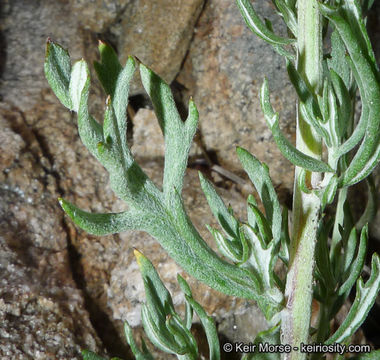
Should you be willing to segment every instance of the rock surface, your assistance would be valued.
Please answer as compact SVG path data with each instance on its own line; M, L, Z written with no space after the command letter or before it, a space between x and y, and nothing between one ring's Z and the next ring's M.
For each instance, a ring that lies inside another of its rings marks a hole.
M275 145L260 108L259 99L259 92L264 76L268 78L272 95L273 107L281 114L281 127L289 139L294 141L295 127L295 98L293 89L287 78L284 59L275 53L270 46L253 34L246 26L240 15L235 3L228 0L210 0L206 4L198 23L196 32L182 71L177 79L192 95L200 113L200 130L206 149L214 151L220 164L236 171L242 171L235 152L236 146L244 147L260 159L270 165L271 175L276 185L281 185L287 189L291 189L292 177L288 175L293 171L291 164L281 156ZM272 21L277 32L281 31L279 27L279 18L273 15L273 8L268 1L258 1L253 4L258 13Z
M5 359L50 359L54 358L81 359L80 350L85 347L95 351L102 351L102 345L91 324L82 294L74 282L68 254L67 234L62 219L62 214L55 200L59 193L57 180L34 132L30 130L19 112L2 108L0 112L0 139L2 153L0 179L0 358Z

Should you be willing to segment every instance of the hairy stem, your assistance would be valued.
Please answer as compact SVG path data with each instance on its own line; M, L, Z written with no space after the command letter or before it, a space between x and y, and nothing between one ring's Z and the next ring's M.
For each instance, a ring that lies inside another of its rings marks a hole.
M294 351L283 356L285 360L300 360L306 358L306 354L296 350L303 343L308 344L311 314L311 307L313 296L313 272L315 260L314 256L320 209L320 201L313 193L307 194L300 189L298 179L302 170L296 166L293 201L293 224L289 268L285 293L287 304L282 316L282 343L291 345ZM321 19L316 0L298 0L298 59L297 68L308 84L316 92L320 92L322 72ZM322 156L322 143L320 138L310 127L298 111L297 124L297 136L296 145L298 149L308 155L320 160ZM315 187L321 182L321 173L306 172L306 184L310 189Z

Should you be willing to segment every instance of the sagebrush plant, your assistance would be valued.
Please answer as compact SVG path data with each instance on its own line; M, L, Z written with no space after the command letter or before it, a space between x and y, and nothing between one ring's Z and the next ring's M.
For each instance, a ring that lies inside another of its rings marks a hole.
M95 214L89 213L62 199L59 203L77 225L92 234L103 235L129 230L143 230L155 237L172 258L188 273L213 288L228 295L256 301L268 321L269 328L252 340L253 344L263 343L278 344L277 352L256 351L243 355L243 359L323 359L327 354L302 351L302 344L349 344L352 336L364 321L380 290L380 261L377 253L372 256L370 277L365 283L360 276L365 262L368 236L368 223L376 213L376 193L370 174L380 159L380 74L366 29L366 16L375 0L272 0L275 7L287 26L288 37L275 35L270 21L259 18L249 0L236 0L245 21L251 30L271 45L285 59L288 74L298 96L296 146L281 133L279 115L271 106L267 80L263 84L260 96L263 113L275 141L283 155L296 166L291 221L292 227L288 230L288 210L280 205L266 165L242 148L237 148L237 155L263 203L261 208L251 194L247 200L247 221L237 219L232 210L225 205L210 182L200 173L200 183L212 212L219 223L221 230L208 227L219 248L219 255L209 247L192 224L185 210L181 194L190 146L197 127L198 113L194 102L190 100L187 120L182 121L168 85L145 65L139 64L142 83L151 100L165 140L165 159L162 190L157 187L134 160L126 140L128 89L138 63L130 56L123 68L113 49L101 41L99 47L101 61L94 64L97 75L107 95L103 126L88 113L90 78L86 61L80 60L72 66L67 50L49 40L47 45L45 72L48 82L63 105L78 114L79 134L84 144L109 172L111 186L116 195L128 204L129 210L121 213ZM193 312L197 313L205 331L209 345L209 359L220 359L221 353L215 324L193 297L187 283L179 275L178 280L186 300L186 312L183 319L176 313L171 297L149 260L135 249L145 287L146 301L142 309L142 321L147 336L156 347L181 359L198 359L198 348L191 331ZM364 213L357 222L351 214L347 188L365 179L368 185L368 202ZM356 282L356 296L346 318L334 333L329 324L345 302ZM141 350L135 343L130 326L125 324L126 338L137 360L153 358L145 343ZM320 305L315 326L310 326L312 299ZM358 355L356 359L380 359L380 350ZM280 261L286 269L286 278L276 273L275 268ZM361 99L361 114L356 117L355 106L357 92ZM93 353L84 351L85 359L102 359ZM336 359L342 359L344 355L337 353L330 355Z

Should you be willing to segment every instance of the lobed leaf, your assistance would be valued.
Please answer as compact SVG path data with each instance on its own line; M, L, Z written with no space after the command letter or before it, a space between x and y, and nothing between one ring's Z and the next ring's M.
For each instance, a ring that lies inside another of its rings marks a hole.
M380 118L378 115L380 112L380 86L378 81L379 75L374 59L373 51L368 44L366 31L358 15L355 14L356 9L351 1L346 1L345 4L349 7L349 11L344 11L343 7L335 8L319 3L322 14L328 18L333 23L340 35L350 56L358 84L366 84L363 95L361 94L364 106L369 106L368 122L364 138L359 148L347 169L341 177L341 186L350 186L364 179L373 169L377 164L380 158ZM359 29L365 44L358 46L358 33L352 31Z
M275 244L279 243L281 234L281 210L277 195L272 183L267 166L258 160L245 149L238 147L236 151L242 165L256 189L264 206L267 220L271 227L273 237Z
M338 329L325 343L330 344L337 342L342 342L353 334L360 326L366 318L375 301L380 289L380 260L377 254L374 254L372 258L371 274L369 280L364 284L362 279L360 278L357 282L356 296L353 304L346 318Z
M151 70L141 64L140 71L142 82L145 89L152 101L155 112L165 140L165 160L163 186L164 195L167 201L174 196L174 192L178 190L181 194L183 183L183 179L192 140L195 134L198 120L198 112L193 101L190 99L189 108L189 112L187 120L183 123L177 109L169 86L156 74Z

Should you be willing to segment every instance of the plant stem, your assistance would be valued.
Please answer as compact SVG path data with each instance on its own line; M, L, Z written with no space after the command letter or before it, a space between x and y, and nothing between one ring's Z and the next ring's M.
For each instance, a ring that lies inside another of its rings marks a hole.
M301 169L296 166L293 199L293 223L289 265L285 293L287 303L282 315L282 343L291 345L293 349L300 348L301 343L308 344L311 314L311 307L313 296L313 274L315 259L315 248L320 210L320 200L314 193L306 194L300 189L298 181ZM298 58L297 69L313 91L320 92L322 80L322 26L318 6L316 0L298 0ZM298 112L297 120L296 143L297 149L317 159L322 159L322 143L320 138L310 127ZM313 173L306 171L306 184L310 189L315 187L321 182L321 173ZM306 354L298 351L283 355L285 360L300 360L306 358Z

